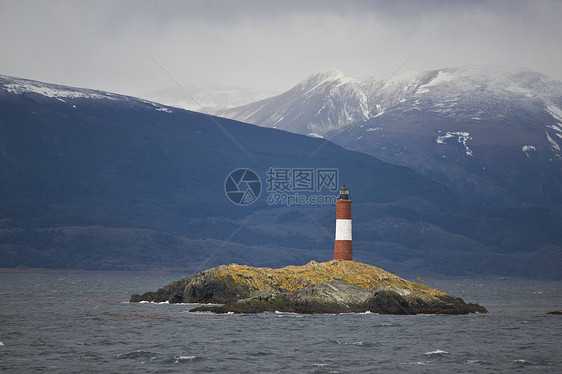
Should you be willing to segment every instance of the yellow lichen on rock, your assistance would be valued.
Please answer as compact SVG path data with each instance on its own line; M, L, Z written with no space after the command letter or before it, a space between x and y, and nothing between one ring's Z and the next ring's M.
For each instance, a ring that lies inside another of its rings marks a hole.
M424 300L428 301L448 294L427 286L406 280L375 266L353 261L342 261L334 260L329 262L319 263L312 261L302 266L289 266L278 269L274 269L263 267L253 267L235 264L225 265L209 270L218 278L228 277L238 284L254 291L282 292L293 291L315 284L337 280L352 285L367 289L376 288L385 288L390 289L400 294L412 294Z

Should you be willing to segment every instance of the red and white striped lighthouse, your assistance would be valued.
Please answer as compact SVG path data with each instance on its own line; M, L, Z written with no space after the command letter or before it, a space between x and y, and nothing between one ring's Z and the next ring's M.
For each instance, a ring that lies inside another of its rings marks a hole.
M334 260L346 260L353 261L352 240L351 200L349 198L349 192L347 187L343 184L336 204L336 230L335 237Z

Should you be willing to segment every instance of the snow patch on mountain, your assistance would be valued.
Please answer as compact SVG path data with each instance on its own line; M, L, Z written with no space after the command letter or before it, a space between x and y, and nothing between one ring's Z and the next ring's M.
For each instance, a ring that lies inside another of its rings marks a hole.
M19 95L32 93L44 96L72 106L72 108L77 108L77 100L89 99L119 101L149 106L154 108L154 110L169 113L173 113L172 108L159 103L134 97L96 90L58 85L19 78L0 75L0 89L11 94Z
M552 145L553 151L558 151L559 153L561 149L559 144L545 131L545 132L547 139L550 143Z
M562 109L552 104L547 104L546 107L547 111L558 121L562 122Z
M531 151L536 151L536 147L531 145L524 145L523 147L522 145L522 150L525 154L527 158L530 158L530 155Z
M473 156L473 152L472 151L467 144L468 140L471 140L472 138L468 132L446 132L444 133L446 134L437 136L436 141L439 144L447 144L446 139L455 138L457 138L458 143L462 143L465 149L465 152L467 156Z
M317 138L321 138L323 139L324 137L316 133L312 132L308 134L307 135L307 136Z
M555 131L556 132L555 135L558 135L556 136L561 137L562 131L562 124L558 123L557 124L553 124L545 126Z
M513 93L526 96L527 97L533 97L533 92L530 90L526 88L512 85L510 86L505 87L505 90L510 92Z
M30 82L28 83L11 83L3 84L2 87L8 92L16 94L28 93L29 92L38 94L52 98L56 98L64 102L66 102L60 98L67 98L71 99L76 98L101 99L117 100L111 94L94 91L70 90L61 86L47 86L39 84L39 82Z
M173 110L170 109L166 107L160 106L154 103L151 103L155 108L158 111L160 111L168 113L173 113Z
M459 76L451 73L452 72L438 71L437 76L429 82L418 87L417 91L416 89L416 94L421 94L429 92L431 87L434 87L444 83L453 81L455 79Z

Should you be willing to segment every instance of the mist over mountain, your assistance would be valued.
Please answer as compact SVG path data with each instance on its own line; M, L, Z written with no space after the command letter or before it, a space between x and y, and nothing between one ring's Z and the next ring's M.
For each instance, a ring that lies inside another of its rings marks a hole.
M275 91L261 89L254 89L242 87L230 87L215 85L210 85L193 87L186 85L181 87L171 87L147 93L141 96L141 98L156 102L170 106L195 111L206 111L210 113L243 105L264 99L280 93Z
M561 278L562 222L556 213L543 208L499 209L488 203L464 203L443 184L403 166L393 165L366 154L348 150L325 140L257 126L180 109L137 98L10 77L0 76L0 267L34 267L127 270L173 268L195 271L230 262L272 267L328 260L334 255L335 205L326 204L275 204L268 189L269 169L338 169L339 184L348 184L353 202L354 258L405 275L462 275L489 274ZM239 206L230 201L224 190L229 173L242 167L255 171L261 180L261 193L253 204ZM305 196L337 194L327 188L299 193Z
M336 70L314 74L283 94L240 107L218 112L223 116L267 127L271 127L312 136L321 136L347 148L367 153L389 162L406 166L445 183L462 198L469 200L486 200L505 207L543 206L562 213L562 82L525 68L468 66L415 73L404 73L385 78L352 78Z

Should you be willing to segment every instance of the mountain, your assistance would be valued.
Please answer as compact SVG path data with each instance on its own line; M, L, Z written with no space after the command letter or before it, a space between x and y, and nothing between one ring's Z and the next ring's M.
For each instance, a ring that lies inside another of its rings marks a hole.
M501 210L485 203L473 204L460 201L446 186L403 166L392 165L367 154L351 151L324 140L252 125L175 108L137 98L10 77L0 76L0 267L32 267L131 270L177 268L191 272L230 262L273 267L332 259L335 221L334 195L342 183L349 185L353 206L355 259L403 274L493 274L561 278L562 221L554 212L539 208ZM306 177L317 178L319 172L336 171L338 180L306 192ZM248 194L233 203L236 188ZM248 167L254 174L238 170ZM281 189L288 180L290 190ZM260 189L254 188L259 177Z
M283 94L237 108L218 112L223 116L247 122L313 136L321 136L347 148L364 152L391 163L404 165L446 184L460 196L468 200L486 200L505 207L543 206L562 213L562 82L527 69L509 67L482 67L470 66L415 73L405 73L387 78L352 78L334 70L313 75Z

